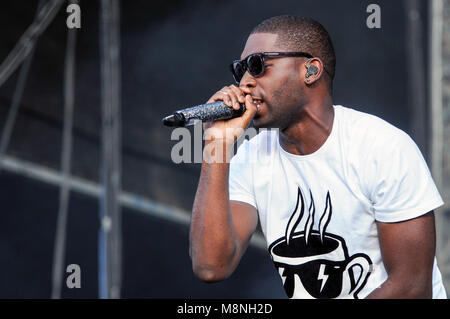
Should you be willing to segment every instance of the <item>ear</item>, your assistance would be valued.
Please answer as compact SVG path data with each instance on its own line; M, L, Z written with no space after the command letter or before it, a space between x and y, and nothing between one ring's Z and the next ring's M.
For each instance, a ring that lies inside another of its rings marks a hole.
M311 85L320 79L321 76L323 72L323 65L322 61L318 58L313 57L315 58L310 58L306 60L304 64L305 68L305 71L303 72L304 76L304 81L307 85Z

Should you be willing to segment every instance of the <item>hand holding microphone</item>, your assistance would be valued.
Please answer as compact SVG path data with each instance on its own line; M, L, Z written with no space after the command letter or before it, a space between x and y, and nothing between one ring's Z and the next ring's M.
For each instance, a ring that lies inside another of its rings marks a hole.
M239 108L236 110L226 105L226 103L222 101L217 101L217 102L202 104L177 111L173 114L163 118L163 124L167 126L189 126L195 124L196 121L200 120L204 122L208 122L222 120L226 120L241 116L243 115L246 109L244 104L239 104Z
M246 95L241 89L234 85L230 85L221 89L217 92L208 100L206 104L199 105L177 111L173 114L162 119L165 126L186 126L194 124L198 120L205 122L205 128L213 127L232 128L240 128L244 129L248 126L256 111L256 107L250 95Z

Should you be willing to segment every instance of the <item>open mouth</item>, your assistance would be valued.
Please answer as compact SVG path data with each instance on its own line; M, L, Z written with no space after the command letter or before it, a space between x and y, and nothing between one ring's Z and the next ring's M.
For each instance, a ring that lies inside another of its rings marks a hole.
M253 98L253 103L256 104L258 111L261 107L263 102L263 100L258 98Z

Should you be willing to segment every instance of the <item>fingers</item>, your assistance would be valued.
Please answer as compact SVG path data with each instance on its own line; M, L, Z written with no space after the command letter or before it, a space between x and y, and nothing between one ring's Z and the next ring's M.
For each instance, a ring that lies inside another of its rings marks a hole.
M253 100L252 96L249 94L245 94L245 92L235 85L231 85L223 88L214 94L206 103L212 103L218 101L223 101L228 106L236 110L240 109L240 104L245 104L246 110L242 116L226 120L214 121L203 123L204 130L214 127L220 130L225 134L227 129L237 129L241 132L247 128L255 115L257 111L257 107ZM241 133L235 135L235 140Z
M245 99L246 111L243 115L242 117L244 118L246 122L248 122L253 118L257 111L257 107L253 101L253 98L249 95L245 95Z
M229 85L231 86L226 86L214 94L207 103L210 103L221 100L228 106L234 108L232 109L238 110L240 107L240 103L245 103L245 96L242 90L238 88L238 87L234 85Z
M237 107L234 109L239 109L241 103L245 103L245 95L243 91L241 89L234 85L232 85L228 87L234 94L233 96L235 97L234 105L232 105Z
M238 88L233 85L230 86L222 88L219 92L220 93L224 96L224 100L225 104L231 107L236 110L240 108L238 93L233 88L233 87L239 90Z

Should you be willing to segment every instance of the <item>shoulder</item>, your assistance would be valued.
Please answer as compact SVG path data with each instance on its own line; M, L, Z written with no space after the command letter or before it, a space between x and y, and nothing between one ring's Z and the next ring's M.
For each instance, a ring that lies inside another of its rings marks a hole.
M341 124L341 134L350 140L349 147L352 148L357 145L359 149L367 150L371 154L377 151L385 154L388 150L397 149L401 146L415 144L407 133L381 118L375 115L367 113L348 107L340 106L341 105L335 107L336 111L340 112Z
M377 116L347 108L340 109L343 120L341 135L349 137L341 139L345 150L345 159L354 169L355 179L359 181L363 193L374 205L378 220L388 220L388 218L382 215L382 211L389 211L394 209L400 212L405 209L399 204L408 202L412 203L415 196L428 202L427 196L434 196L434 185L426 163L422 154L414 141L407 133Z
M411 137L405 132L377 116L352 109L340 106L339 110L342 119L340 127L340 144L346 162L356 170L360 176L360 179L365 183L371 184L377 176L390 174L394 171L400 172L401 171L407 172L412 167L416 165L426 165L421 152Z

